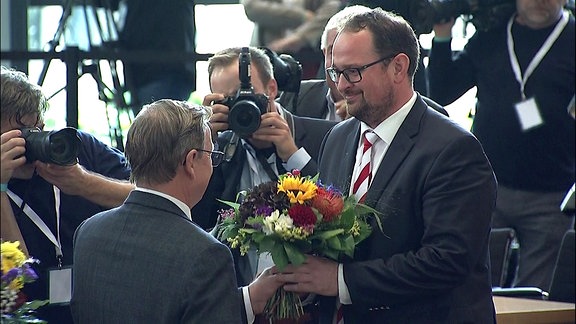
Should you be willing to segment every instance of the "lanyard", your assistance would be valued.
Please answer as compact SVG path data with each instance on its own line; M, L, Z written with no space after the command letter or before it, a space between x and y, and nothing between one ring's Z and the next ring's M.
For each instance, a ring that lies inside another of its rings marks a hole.
M60 235L60 190L55 186L53 186L54 196L55 200L56 222L56 237L48 227L46 223L42 220L38 214L26 204L24 206L23 211L29 218L43 233L55 246L56 257L58 261L58 266L61 267L62 265L62 259L63 255L61 246ZM17 195L10 190L7 191L9 197L18 205L20 206L23 204L23 200Z
M562 17L560 21L533 58L527 67L524 77L522 74L514 48L514 42L511 30L515 15L512 16L509 21L507 27L507 45L511 63L517 81L519 82L521 89L522 100L526 100L525 91L525 87L527 80L542 60L559 36L568 22L569 16L566 10L563 10Z

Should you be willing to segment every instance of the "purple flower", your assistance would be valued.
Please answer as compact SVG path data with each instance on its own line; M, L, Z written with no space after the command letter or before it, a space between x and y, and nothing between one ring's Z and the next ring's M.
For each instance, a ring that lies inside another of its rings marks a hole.
M30 264L24 264L23 267L23 275L25 279L26 282L32 282L39 278L38 277L34 270L28 265Z
M267 216L271 214L274 211L272 207L265 205L266 206L261 206L256 209L256 215L260 215Z
M20 268L11 268L6 274L2 276L2 281L3 283L8 284L10 283L19 276L21 272Z

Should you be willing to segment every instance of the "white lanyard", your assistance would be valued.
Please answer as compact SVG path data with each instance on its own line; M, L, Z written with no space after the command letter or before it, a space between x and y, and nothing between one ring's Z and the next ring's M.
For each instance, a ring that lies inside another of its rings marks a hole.
M63 256L60 239L60 190L55 186L53 186L54 190L55 205L56 217L56 237L52 232L44 221L40 217L37 213L26 204L24 206L23 211L29 218L43 233L55 246L56 256L60 267L61 265L61 261ZM22 206L23 200L17 195L10 190L7 191L9 197L19 206Z
M552 46L559 36L568 22L569 16L566 10L563 10L562 17L560 21L549 36L529 64L524 75L522 75L514 48L514 43L511 30L515 15L512 16L509 21L507 27L507 45L511 63L515 76L521 87L522 100L526 100L525 91L525 87L527 80L536 68Z

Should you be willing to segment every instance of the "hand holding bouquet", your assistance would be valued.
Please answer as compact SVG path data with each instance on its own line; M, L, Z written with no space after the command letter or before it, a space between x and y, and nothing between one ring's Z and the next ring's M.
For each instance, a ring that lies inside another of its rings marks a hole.
M345 255L353 259L355 246L369 236L372 230L365 219L371 215L377 215L377 211L363 204L359 204L353 196L344 196L336 187L323 185L318 179L318 175L313 178L302 176L297 169L281 176L277 182L269 182L258 185L247 194L241 203L226 202L232 209L221 211L221 222L217 229L216 235L221 241L226 242L233 248L239 248L243 256L250 248L255 247L259 253L269 252L277 268L281 271L289 264L300 265L305 261L305 254L311 254L337 260ZM272 320L290 318L296 319L304 313L298 295L284 291L281 287L267 305L265 315ZM375 218L380 226L379 218Z

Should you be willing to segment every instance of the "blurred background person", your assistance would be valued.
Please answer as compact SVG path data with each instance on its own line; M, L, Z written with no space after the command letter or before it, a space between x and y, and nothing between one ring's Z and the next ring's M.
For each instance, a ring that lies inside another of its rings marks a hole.
M71 292L72 240L75 229L83 221L96 213L121 204L134 187L127 180L130 174L130 168L122 153L99 141L91 135L81 131L75 132L80 140L77 162L71 165L61 165L30 160L24 154L31 153L29 140L22 137L22 128L31 127L43 128L44 114L48 108L48 103L40 87L30 82L23 72L1 67L1 181L3 188L1 194L2 239L11 240L19 236L23 238L21 246L25 245L29 255L42 262L33 265L39 277L34 283L27 284L23 290L29 299L50 299L51 304L39 309L38 317L51 323L73 323L68 304ZM37 138L32 152L48 152L44 145L50 144ZM68 287L61 295L49 287Z
M327 22L341 7L341 2L337 0L240 0L247 16L254 24L254 28L251 45L256 46L264 46L280 54L285 53L291 55L303 65L303 79L308 79L316 77L319 69L321 69L322 53L318 50L320 39L323 29Z
M162 58L162 52L174 52L191 53L195 51L195 33L194 8L195 4L193 0L158 1L154 0L121 0L125 17L121 23L118 39L119 49L131 51L157 51L156 57ZM133 111L136 116L141 106L157 100L166 98L180 100L187 100L196 88L196 81L195 62L191 61L174 60L174 61L128 62L124 63L126 82L128 89L132 91L135 100Z
M457 56L453 57L451 47L451 35L453 20L435 26L428 70L431 98L442 104L450 104L472 87L477 86L477 101L472 130L482 144L497 176L499 186L497 205L493 218L493 227L513 227L520 243L517 277L512 285L538 287L548 292L556 259L564 232L573 227L574 217L563 216L558 206L575 179L575 123L566 110L574 95L575 87L575 30L574 17L564 8L567 0L516 0L516 12L499 26L486 31L477 31Z

